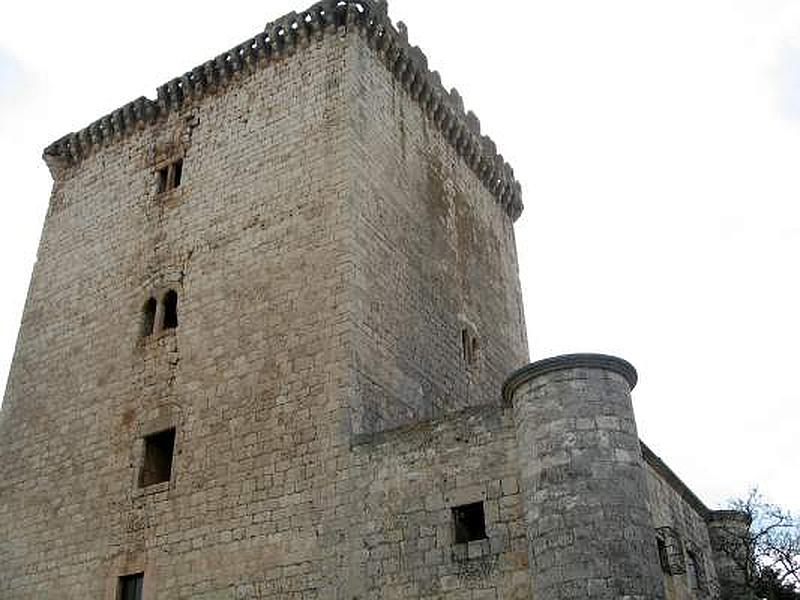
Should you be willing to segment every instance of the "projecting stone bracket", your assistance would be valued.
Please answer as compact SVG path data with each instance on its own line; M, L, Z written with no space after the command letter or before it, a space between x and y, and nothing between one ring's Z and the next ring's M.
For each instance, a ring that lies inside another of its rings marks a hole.
M387 2L371 0L322 0L305 11L290 13L266 25L263 32L159 87L155 101L141 97L104 117L77 133L71 133L47 147L43 157L56 181L65 176L69 168L99 149L167 117L206 96L217 92L270 63L291 55L327 34L342 36L356 31L377 54L380 60L488 189L513 221L522 214L521 186L515 179L513 170L498 152L493 141L481 133L480 122L473 112L465 113L464 103L457 89L445 90L437 72L429 70L427 58L419 48L410 45L407 27L401 22L394 26L387 15Z

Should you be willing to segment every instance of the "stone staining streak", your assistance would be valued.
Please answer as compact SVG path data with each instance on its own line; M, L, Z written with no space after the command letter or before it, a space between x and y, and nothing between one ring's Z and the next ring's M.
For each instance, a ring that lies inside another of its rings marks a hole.
M387 68L485 185L512 220L519 218L523 209L520 186L511 167L498 152L493 141L481 133L479 120L471 111L465 114L464 103L457 90L445 91L437 72L429 70L427 58L418 47L409 45L407 27L400 21L396 29L387 15L387 3L383 0L325 0L300 13L292 12L266 26L264 32L159 87L156 100L141 97L104 117L77 133L68 134L45 149L44 158L56 180L62 172L104 146L167 117L209 94L216 93L240 78L286 55L291 55L327 34L345 35L357 31L377 53Z

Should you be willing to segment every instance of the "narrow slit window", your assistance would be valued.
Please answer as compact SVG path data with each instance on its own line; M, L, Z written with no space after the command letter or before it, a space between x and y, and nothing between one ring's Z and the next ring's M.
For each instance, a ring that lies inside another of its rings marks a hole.
M182 177L182 159L178 159L173 163L172 168L172 187L176 188L180 186Z
M473 335L467 328L463 328L461 333L463 360L468 365L476 364L479 347L477 336Z
M669 555L667 549L666 543L662 538L657 538L657 545L660 562L663 573L670 574L670 566Z
M157 192L161 193L165 192L168 188L169 166L157 170Z
M143 585L144 573L139 573L120 577L119 579L117 596L119 600L142 600L143 596Z
M154 331L156 311L157 309L157 301L152 297L146 301L143 309L142 322L142 328L141 333L143 337L150 336Z
M178 324L178 317L177 313L178 297L177 292L170 290L164 295L164 313L163 328L164 330L177 328Z
M485 539L486 537L486 529L483 502L478 502L451 508L452 512L454 529L454 542L458 544Z
M144 453L139 482L140 488L168 481L171 477L175 437L175 429L173 428L147 436L144 440Z

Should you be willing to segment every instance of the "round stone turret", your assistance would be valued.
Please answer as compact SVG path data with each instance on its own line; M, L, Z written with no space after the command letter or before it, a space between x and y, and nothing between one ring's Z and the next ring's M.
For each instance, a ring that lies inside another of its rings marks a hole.
M627 361L610 356L591 354L575 354L546 359L529 365L511 374L503 388L504 399L513 406L520 460L520 477L528 533L530 565L535 598L583 599L662 599L664 594L654 531L647 503L646 476L629 393L637 381L636 371Z

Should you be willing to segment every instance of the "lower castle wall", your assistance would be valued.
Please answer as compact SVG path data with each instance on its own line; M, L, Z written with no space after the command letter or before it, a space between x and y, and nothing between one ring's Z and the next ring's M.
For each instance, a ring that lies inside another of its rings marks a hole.
M674 477L661 461L645 450L647 480L650 511L656 531L667 537L668 554L666 567L662 564L664 586L667 600L715 599L720 597L715 567L704 512L706 508L696 505L699 501L686 497L680 492L685 489L681 481L669 481ZM700 568L697 585L692 585L690 552L694 555Z
M386 433L357 437L352 456L356 496L362 499L354 503L354 536L360 549L351 553L354 588L347 591L346 598L373 598L515 599L531 598L527 548L517 474L516 443L511 413L494 407L466 409L443 420L433 420ZM480 501L484 503L487 539L465 544L455 544L452 507Z

